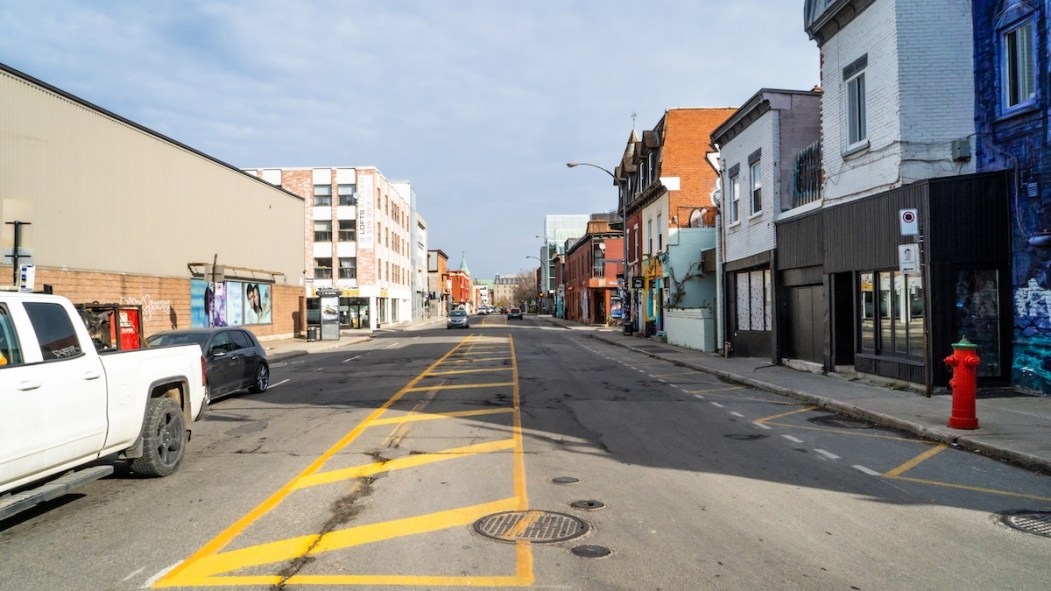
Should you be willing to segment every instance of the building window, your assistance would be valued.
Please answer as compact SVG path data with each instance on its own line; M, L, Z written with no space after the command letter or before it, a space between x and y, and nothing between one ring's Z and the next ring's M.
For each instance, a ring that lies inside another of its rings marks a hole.
M735 278L736 329L748 331L770 331L772 327L772 295L771 284L772 276L769 268L736 273Z
M658 213L656 221L657 231L658 248L658 252L663 252L663 247L662 214Z
M354 184L340 184L338 187L338 206L354 206L357 202Z
M922 275L916 274L904 275L894 269L888 271L859 273L858 282L860 295L858 315L860 324L860 334L859 350L863 353L879 355L903 357L922 360L925 354L924 313L924 296Z
M356 279L356 257L339 257L339 279Z
M330 185L314 185L314 206L331 206L332 202L331 198L332 196L332 190Z
M760 162L756 161L750 165L751 201L751 215L760 214L762 210L761 187L761 171Z
M313 222L314 226L314 242L332 242L332 224L331 220L326 220L322 221L316 220Z
M339 222L338 238L340 242L352 242L356 240L356 220L341 220Z
M1033 21L1029 20L1002 33L1002 49L1003 57L1002 72L1005 107L1009 109L1028 103L1035 98L1034 41L1033 27Z
M332 258L315 258L314 263L314 279L332 279Z
M735 166L731 171L732 173L729 180L728 187L729 195L726 197L729 204L729 223L734 224L739 222L739 204L740 182L739 174L736 174L740 167Z
M651 256L654 252L653 247L653 225L652 220L648 220L647 224L648 243L647 254Z
M846 111L848 132L848 149L857 147L867 140L867 124L865 78L864 70L867 66L867 54L849 65L843 71L843 78L846 85L847 95Z

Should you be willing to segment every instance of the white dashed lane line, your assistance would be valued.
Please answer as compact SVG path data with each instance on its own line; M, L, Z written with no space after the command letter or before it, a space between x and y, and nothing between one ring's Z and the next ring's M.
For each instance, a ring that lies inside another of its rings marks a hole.
M801 440L797 438L790 435L784 434L783 433L782 437L794 443L798 444L802 444L805 443Z
M821 449L815 449L814 451L819 454L831 460L837 460L841 457L825 450Z
M881 476L881 474L864 466L858 465L853 465L852 467L862 472L871 476Z

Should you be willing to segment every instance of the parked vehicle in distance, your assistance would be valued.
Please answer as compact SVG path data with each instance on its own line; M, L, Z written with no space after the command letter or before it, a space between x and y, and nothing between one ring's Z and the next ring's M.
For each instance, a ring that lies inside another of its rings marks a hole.
M134 473L145 476L168 476L179 467L189 438L190 424L203 416L209 398L201 350L188 346L159 349L133 349L99 354L85 323L72 303L62 296L0 291L0 414L4 419L0 434L0 520L63 494L73 488L113 473L113 465L95 463L102 458L127 458Z
M469 316L466 310L462 309L456 309L451 311L450 311L447 323L447 329L456 328L469 328Z
M204 356L211 401L244 390L254 394L264 392L269 386L269 367L265 351L253 333L240 327L214 327L176 330L157 333L145 339L149 347L161 347L171 345L196 344Z
M508 310L507 315L507 320L516 319L523 320L523 313L521 308L513 307Z

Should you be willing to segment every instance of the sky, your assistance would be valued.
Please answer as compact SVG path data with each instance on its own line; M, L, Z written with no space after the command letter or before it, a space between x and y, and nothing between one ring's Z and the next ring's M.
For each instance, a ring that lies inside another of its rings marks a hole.
M545 215L616 211L618 195L609 176L594 167L566 168L567 161L585 162L613 170L633 129L653 129L668 108L738 107L761 88L809 90L820 82L819 52L803 29L804 0L318 0L3 0L0 4L0 62L238 168L375 166L387 179L411 181L417 196L417 209L428 224L429 248L443 250L454 268L464 258L475 279L536 269Z

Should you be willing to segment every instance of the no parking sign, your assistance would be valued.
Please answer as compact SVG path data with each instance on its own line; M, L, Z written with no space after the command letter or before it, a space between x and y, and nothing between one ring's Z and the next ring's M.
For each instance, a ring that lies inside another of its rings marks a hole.
M918 210L913 208L899 210L899 217L901 232L901 236L914 236L919 234L918 214Z

